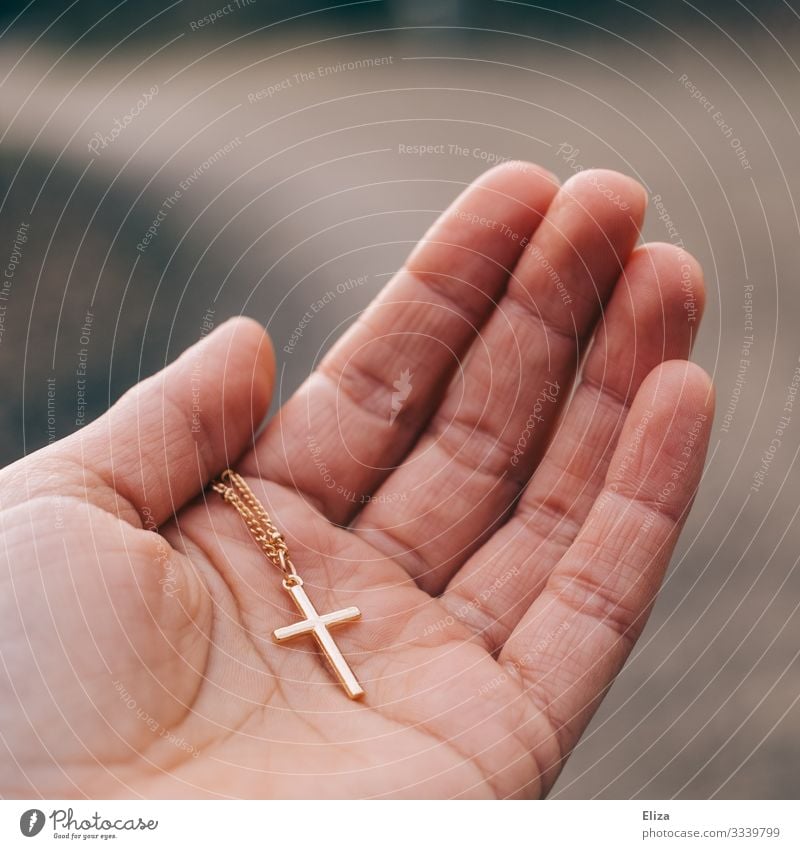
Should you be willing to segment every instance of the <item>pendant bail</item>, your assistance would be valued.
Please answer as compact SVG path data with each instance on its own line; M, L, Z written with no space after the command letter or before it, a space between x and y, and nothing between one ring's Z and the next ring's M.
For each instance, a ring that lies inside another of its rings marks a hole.
M293 582L292 585L302 585L302 581L299 576L291 560L283 549L278 549L278 556L280 564L280 567L284 574L284 585L286 585L286 581L289 580Z

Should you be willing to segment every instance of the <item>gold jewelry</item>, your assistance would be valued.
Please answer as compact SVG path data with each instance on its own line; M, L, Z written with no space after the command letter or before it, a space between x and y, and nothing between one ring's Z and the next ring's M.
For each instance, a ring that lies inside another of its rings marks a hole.
M294 624L275 630L273 635L276 642L284 642L303 635L312 635L327 658L338 679L351 699L358 699L365 693L332 637L328 628L357 619L361 616L359 608L351 607L325 614L319 614L303 589L303 580L298 574L291 560L285 539L244 479L232 469L226 469L219 479L213 482L211 488L238 511L256 543L261 547L267 558L283 575L283 587L289 593L304 619Z

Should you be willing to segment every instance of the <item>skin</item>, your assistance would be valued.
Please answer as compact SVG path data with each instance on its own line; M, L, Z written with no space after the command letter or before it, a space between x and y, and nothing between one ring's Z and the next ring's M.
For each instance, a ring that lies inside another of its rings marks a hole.
M495 167L470 186L424 237L395 278L254 441L271 396L276 360L262 327L247 318L227 322L159 374L134 387L102 418L66 439L19 461L0 473L0 650L0 792L5 797L536 797L546 794L642 630L700 479L714 408L708 375L687 361L703 302L703 277L695 260L672 245L636 245L646 203L645 190L628 177L609 171L584 171L559 188L553 175L525 162ZM332 632L367 694L350 702L308 637L279 647L270 637L274 629L298 620L295 607L235 511L204 487L228 465L243 473L284 534L310 597L321 613L357 604L363 617ZM407 368L412 389L390 423L394 383ZM192 420L193 389L199 389L200 414Z

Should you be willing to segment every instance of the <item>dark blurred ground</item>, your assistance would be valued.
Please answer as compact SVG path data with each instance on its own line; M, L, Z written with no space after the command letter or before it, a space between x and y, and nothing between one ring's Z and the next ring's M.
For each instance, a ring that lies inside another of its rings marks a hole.
M318 355L378 290L433 218L467 182L499 158L530 158L567 179L576 167L608 166L634 174L654 198L645 238L683 242L705 265L710 302L694 358L715 376L719 409L705 481L647 632L558 783L554 795L564 797L797 797L800 727L798 466L800 407L796 404L760 486L753 486L779 424L799 357L797 263L800 158L798 101L800 22L795 5L777 2L738 4L560 4L558 14L507 3L376 4L269 25L313 8L259 3L199 29L191 26L216 4L177 4L146 25L148 4L127 7L82 36L106 11L88 2L35 42L53 16L52 7L0 30L2 209L0 259L19 258L6 293L0 360L4 375L0 459L6 463L93 418L139 376L152 372L201 334L204 317L249 313L268 325L278 350L283 397L297 385ZM365 277L318 312L295 346L288 340L309 304L345 281ZM746 367L740 362L751 302L753 339ZM402 145L444 145L444 153L411 156ZM155 86L157 90L142 109L135 104ZM109 142L116 119L126 126Z

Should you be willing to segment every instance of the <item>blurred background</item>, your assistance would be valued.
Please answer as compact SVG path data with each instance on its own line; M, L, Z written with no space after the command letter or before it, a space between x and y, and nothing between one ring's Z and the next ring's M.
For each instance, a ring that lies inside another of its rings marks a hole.
M797 272L800 183L800 12L794 0L521 3L510 0L405 0L315 4L245 0L204 2L4 0L0 12L0 364L5 376L0 421L0 461L6 463L88 423L129 387L230 315L247 313L268 326L278 352L281 399L293 390L321 354L398 267L410 247L462 187L489 166L508 157L536 160L565 179L581 167L605 166L633 174L652 197L644 238L684 244L705 266L710 301L694 358L715 376L718 410L704 483L646 633L552 792L556 798L792 797L800 791L800 571L799 474L800 404L793 404L800 350ZM327 301L293 342L291 335L313 301ZM407 152L414 145L437 146L424 156Z

